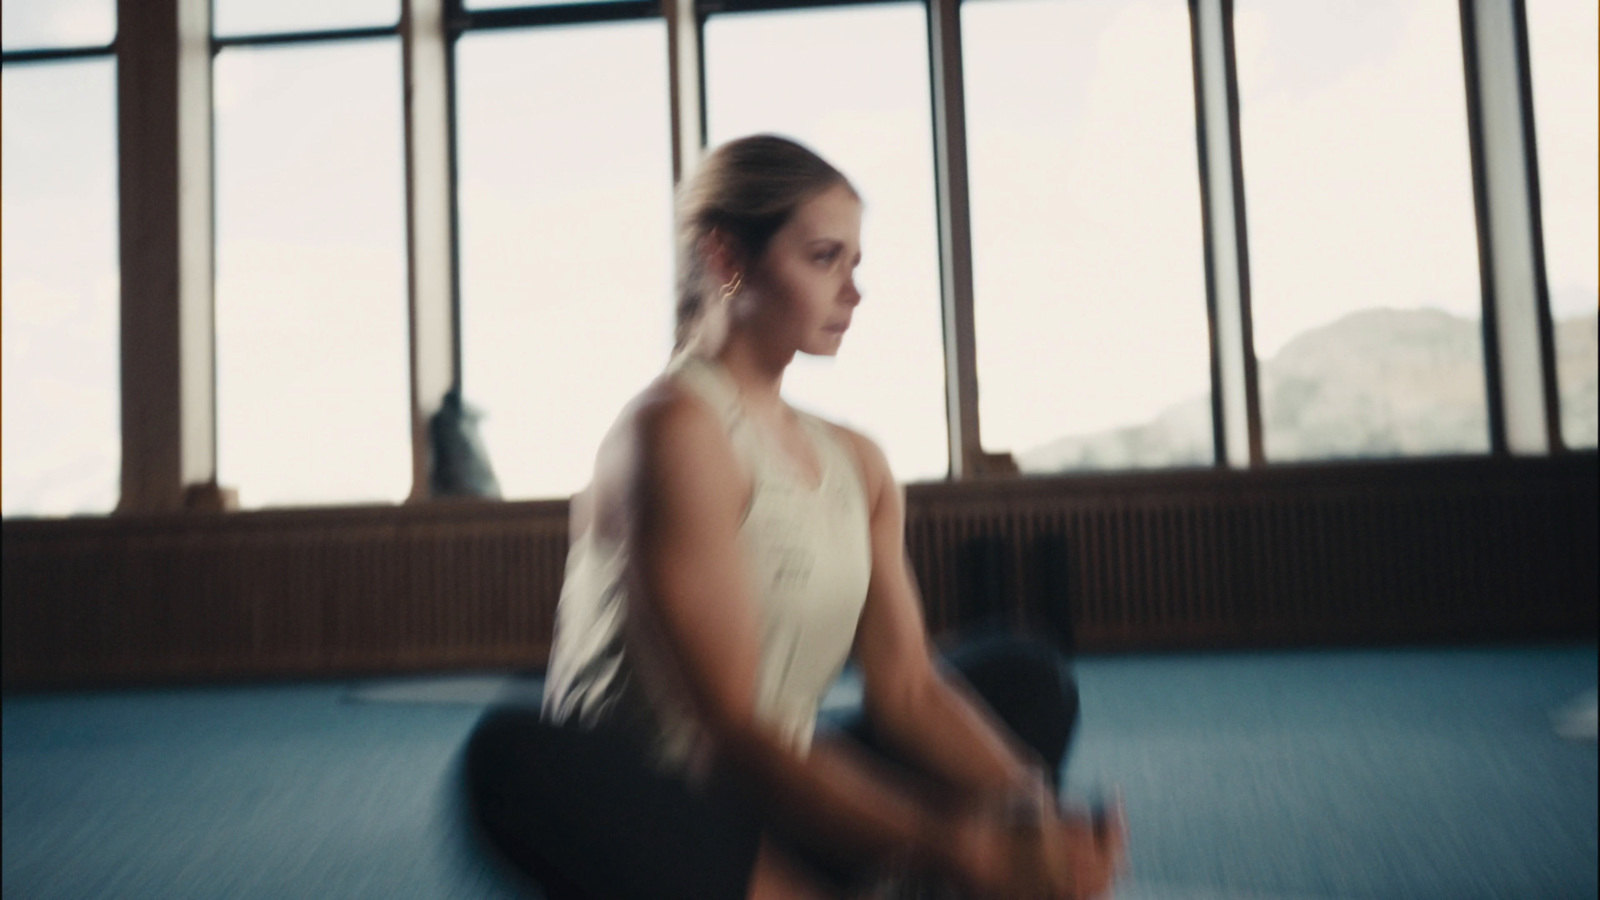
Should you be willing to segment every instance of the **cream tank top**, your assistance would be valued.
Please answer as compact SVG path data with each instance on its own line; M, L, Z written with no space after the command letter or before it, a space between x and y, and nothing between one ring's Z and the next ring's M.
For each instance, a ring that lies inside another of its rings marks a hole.
M820 463L821 481L814 487L764 431L745 416L734 384L716 361L686 355L674 360L667 373L714 409L754 490L738 536L762 631L755 714L802 755L810 748L821 699L841 670L851 648L867 590L871 561L867 503L855 453L826 423L802 412L798 416ZM689 769L700 745L698 726L677 673L645 628L628 629L627 542L596 537L593 527L576 539L569 552L546 679L543 714L547 720L592 726L607 721L633 729L652 744L658 760L668 770Z

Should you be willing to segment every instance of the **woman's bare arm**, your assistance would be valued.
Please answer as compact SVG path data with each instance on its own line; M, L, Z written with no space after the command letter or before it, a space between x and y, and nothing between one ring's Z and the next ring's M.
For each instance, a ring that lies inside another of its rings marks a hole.
M871 510L872 575L857 637L857 652L864 674L864 698L876 732L957 792L979 801L1020 794L1038 804L1037 843L1007 846L1010 871L1019 872L1023 895L1074 898L1099 897L1110 885L1123 854L1124 838L1120 812L1102 829L1078 814L1063 814L1050 804L1038 758L1003 727L958 677L941 673L932 660L918 596L904 552L904 499L880 450L868 439L847 431L862 463Z
M857 452L868 492L872 541L872 575L857 637L856 652L863 670L865 704L879 735L958 792L973 795L999 795L1042 790L1040 761L1005 730L961 681L938 670L931 655L919 598L906 561L904 542L904 498L880 449L865 437L846 431Z

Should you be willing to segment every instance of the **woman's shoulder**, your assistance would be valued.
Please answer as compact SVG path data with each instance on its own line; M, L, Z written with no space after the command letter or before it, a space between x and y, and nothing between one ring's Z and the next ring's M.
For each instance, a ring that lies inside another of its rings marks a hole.
M811 414L807 414L849 451L856 464L868 497L875 497L885 484L893 484L893 479L886 456L880 447L873 439L850 427Z
M669 373L664 373L648 385L626 404L602 442L597 462L596 479L610 481L620 477L629 481L644 472L672 472L685 466L722 465L725 457L731 460L732 450L720 418L705 399Z
M731 490L730 505L750 493L726 436L714 412L696 395L665 375L650 384L625 405L600 445L589 493L595 522L610 538L619 539L645 507L660 509L664 501L680 512L693 508L718 506L721 492Z
M719 417L706 398L683 383L669 371L659 376L629 401L619 416L613 431L627 431L634 440L654 443L686 439L696 441L715 435L722 435L724 430Z

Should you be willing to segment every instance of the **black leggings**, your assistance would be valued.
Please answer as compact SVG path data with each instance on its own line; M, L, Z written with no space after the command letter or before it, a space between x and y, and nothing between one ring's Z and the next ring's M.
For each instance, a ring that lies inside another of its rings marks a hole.
M541 722L537 709L507 706L490 709L473 731L466 753L467 784L474 813L484 834L516 866L537 880L551 900L743 900L765 829L758 811L727 788L699 791L652 766L639 742L609 729L583 729ZM1041 757L1052 775L1060 774L1078 714L1077 690L1058 651L1043 643L1012 637L993 637L964 644L944 657L1013 734ZM915 768L877 742L866 716L856 713L841 728L891 764L915 772ZM841 877L830 865L817 864L831 881Z

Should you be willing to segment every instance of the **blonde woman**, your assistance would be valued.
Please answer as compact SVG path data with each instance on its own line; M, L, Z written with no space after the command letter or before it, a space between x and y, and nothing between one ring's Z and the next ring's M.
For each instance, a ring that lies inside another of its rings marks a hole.
M861 201L846 177L811 151L782 137L756 136L727 143L710 154L678 193L679 288L677 350L666 372L624 409L598 453L592 486L574 506L573 538L541 711L500 709L484 717L468 749L469 777L480 820L493 840L555 897L768 900L856 896L874 890L888 872L938 880L977 898L1073 898L1097 896L1107 890L1121 854L1122 825L1059 810L1052 793L1077 714L1077 694L1054 651L1038 644L1002 639L940 659L932 654L903 546L904 502L882 452L869 438L789 407L779 389L795 354L837 354L863 302L852 277L860 258ZM853 652L863 677L863 712L848 728L817 732L818 703Z

